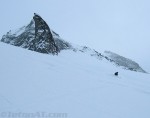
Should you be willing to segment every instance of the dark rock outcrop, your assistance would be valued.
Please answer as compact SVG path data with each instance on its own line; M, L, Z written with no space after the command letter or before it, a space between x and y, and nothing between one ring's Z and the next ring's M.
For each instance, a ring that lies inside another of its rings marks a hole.
M35 24L35 36L34 41L33 39L30 43L30 47L27 49L43 53L48 53L57 54L59 51L58 47L56 45L50 29L46 22L38 15L34 13L34 17L33 17Z
M13 31L9 31L7 34L2 37L1 41L7 43L12 44L12 45L21 47L26 48L30 50L42 53L53 54L58 54L61 50L68 49L72 46L68 43L60 39L59 35L50 29L46 22L38 15L35 12L34 15L33 19L30 23L29 25L25 26L14 32Z

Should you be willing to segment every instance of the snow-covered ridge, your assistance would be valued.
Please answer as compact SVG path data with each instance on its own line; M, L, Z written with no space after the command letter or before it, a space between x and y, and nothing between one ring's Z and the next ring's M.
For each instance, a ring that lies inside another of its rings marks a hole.
M110 51L105 51L104 54L112 60L113 60L116 65L124 67L125 69L129 69L130 70L142 72L146 73L146 71L142 69L139 65L139 64L132 60L119 55Z
M34 16L30 23L26 26L24 26L18 29L13 31L11 29L7 34L2 36L1 42L7 43L12 45L28 49L29 50L30 50L42 53L51 54L55 55L56 53L57 55L63 50L71 50L74 52L81 52L87 55L91 56L100 60L104 59L117 65L129 70L134 71L146 73L145 72L137 63L132 61L132 60L125 58L122 57L114 53L110 53L106 52L103 54L97 51L86 46L76 46L63 40L58 34L51 29L49 27L47 23L43 20L41 16L35 13L34 12Z

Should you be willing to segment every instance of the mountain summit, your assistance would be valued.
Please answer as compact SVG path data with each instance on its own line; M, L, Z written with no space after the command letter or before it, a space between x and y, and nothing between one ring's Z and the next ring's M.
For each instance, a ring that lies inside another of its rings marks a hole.
M49 26L47 24L38 14L34 13L33 19L29 24L29 25L23 27L16 31L12 31L10 30L7 34L2 37L1 41L7 43L17 46L29 49L30 50L42 53L45 53L50 54L48 53L54 54L58 54L60 51L61 50L69 47L69 44L66 42L62 41L59 43L60 41L55 41L58 40L59 35L54 32L55 31L50 30Z
M41 16L35 13L34 14L33 18L31 21L27 26L24 26L15 31L10 31L6 33L8 34L2 36L1 42L7 43L12 45L28 49L34 51L47 54L51 54L56 55L62 50L70 49L71 50L75 52L79 52L87 54L100 60L104 59L115 64L115 65L123 67L123 68L128 70L146 73L146 71L141 68L137 63L131 60L124 57L108 51L104 52L104 54L98 52L93 49L88 48L90 47L82 46L74 46L60 38L57 33L50 29L47 23L43 20Z

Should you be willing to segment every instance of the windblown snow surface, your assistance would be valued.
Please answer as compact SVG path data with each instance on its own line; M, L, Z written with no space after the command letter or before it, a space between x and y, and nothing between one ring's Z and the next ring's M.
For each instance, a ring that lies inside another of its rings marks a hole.
M56 117L79 118L150 118L150 75L142 73L125 70L115 66L109 62L105 60L99 60L93 57L87 55L81 52L75 52L67 50L63 51L57 56L42 54L9 45L0 42L0 110L0 117L4 118L11 117L15 118L22 117L16 114L26 114L23 117L28 113L43 113L43 116L34 116L34 118L45 117L47 118L46 113L65 113L65 116L58 116ZM116 77L112 74L118 70L120 76ZM50 118L55 116L51 114Z

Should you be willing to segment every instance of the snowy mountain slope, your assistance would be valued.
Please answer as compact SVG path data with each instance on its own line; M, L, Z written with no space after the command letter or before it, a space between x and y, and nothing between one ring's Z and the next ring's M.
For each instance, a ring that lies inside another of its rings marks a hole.
M57 56L48 55L22 49L18 47L14 47L0 42L0 99L0 117L8 117L8 115L21 114L34 113L32 114L40 113L44 113L45 117L50 113L66 113L65 117L72 118L89 118L93 117L98 118L150 118L150 113L149 111L150 107L150 74L138 73L121 69L117 67L105 60L100 61L96 58L92 58L88 55L81 53L83 52L75 53L70 50L63 51ZM117 71L119 72L119 77L116 77L112 74Z
M131 60L120 56L114 53L111 53L111 56L104 55L106 54L106 53L103 55L99 52L86 46L76 46L69 43L63 40L57 33L50 29L47 23L43 20L41 16L35 13L34 14L33 18L31 21L27 26L24 26L18 29L18 30L6 32L8 33L2 37L1 42L7 43L12 45L17 46L41 53L52 54L54 55L60 53L60 51L65 50L71 50L75 52L80 52L85 53L91 56L95 57L100 60L105 59L110 62L112 62L118 66L120 66L124 68L132 71L136 71L146 73L146 71L140 67L137 63ZM115 55L115 58L111 58L114 57Z

